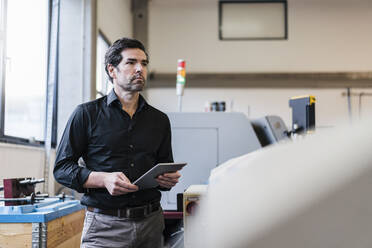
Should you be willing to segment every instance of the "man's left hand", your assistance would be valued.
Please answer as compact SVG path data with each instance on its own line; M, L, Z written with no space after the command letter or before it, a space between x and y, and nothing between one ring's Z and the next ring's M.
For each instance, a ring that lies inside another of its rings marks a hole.
M156 179L160 186L166 188L171 188L177 184L179 179L181 175L178 170L177 172L169 173L165 173L161 175L159 175Z

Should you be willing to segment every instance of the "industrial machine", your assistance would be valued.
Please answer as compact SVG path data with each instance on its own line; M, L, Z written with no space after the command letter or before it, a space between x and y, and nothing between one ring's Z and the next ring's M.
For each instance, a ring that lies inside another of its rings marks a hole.
M192 185L186 189L183 195L183 205L184 213L183 211L184 229L185 229L184 234L184 243L185 247L193 247L193 241L190 237L192 233L192 230L185 230L188 228L192 228L193 226L194 225L198 223L197 221L198 215L197 217L196 213L200 206L199 205L201 200L207 193L207 185Z
M162 207L166 210L181 211L182 204L176 202L182 200L181 196L177 198L177 194L182 194L190 185L199 184L207 184L210 173L212 169L232 158L252 152L268 145L276 143L283 140L288 140L292 135L315 129L315 97L311 96L302 96L289 99L289 104L292 109L292 130L288 130L285 124L281 118L277 116L267 116L254 120L250 120L242 113L232 112L228 113L224 112L196 113L167 113L171 123L172 133L172 144L175 161L187 162L188 164L182 171L182 177L179 183L168 192L163 192L162 201Z
M162 201L162 207L166 210L181 211L182 203L177 203L177 199L182 201L181 197L177 198L177 194L182 194L190 185L197 184L207 184L209 175L212 169L232 158L257 150L268 145L276 143L289 138L293 135L309 132L315 128L315 96L301 96L291 98L289 104L292 110L292 130L288 130L282 119L278 116L267 116L254 120L250 120L242 113L211 112L207 113L167 113L171 123L172 133L172 143L174 158L175 161L187 162L188 164L182 171L182 178L179 183L168 192L163 192Z
M363 248L372 247L372 201L371 194L372 166L372 156L370 149L372 143L371 120L363 120L365 123L355 123L338 127L327 132L314 133L311 138L299 139L295 141L269 147L232 159L213 170L209 179L207 197L203 198L196 216L189 216L185 221L185 248L211 247L216 248L234 247L259 248L287 248L291 247L312 248L316 247L339 248Z
M0 187L0 191L4 191L4 198L0 198L0 202L1 201L5 202L5 206L11 206L28 204L32 204L36 201L42 199L48 195L42 194L35 194L35 185L38 183L42 183L46 181L44 179L22 178L12 178L10 179L3 179L3 186Z
M46 194L35 193L35 184L44 182L44 179L24 178L13 178L9 179L3 179L3 185L0 189L0 191L4 191L4 197L0 197L0 247L8 248L13 247L31 247L35 248L68 246L72 247L76 247L80 245L80 239L84 221L85 210L78 200L75 200L70 197L63 194L54 197L50 197Z
M315 126L315 98L310 96L305 96L290 99L290 105L292 109L294 123L291 130L288 129L282 119L277 116L265 116L261 118L253 120L249 120L243 113L230 112L188 113L167 113L170 119L172 131L172 144L175 161L189 163L181 172L182 176L180 182L168 192L163 192L162 200L161 204L165 212L166 219L170 212L176 212L183 213L183 225L185 229L185 245L188 241L187 234L187 229L191 218L192 219L201 194L201 192L206 193L208 181L211 171L221 164L233 158L255 151L272 144L289 140L292 136L311 129Z
M209 175L211 170L230 159L257 150L270 144L276 143L282 140L287 140L289 132L281 118L277 116L267 116L251 121L242 113L209 112L211 113L169 113L172 131L172 144L175 161L187 161L188 165L181 171L182 177L179 183L168 192L163 192L162 201L162 206L164 210L183 211L179 208L182 204L177 203L177 194L182 194L190 185L199 184L207 184ZM178 200L183 200L179 196Z
M292 97L289 102L289 106L291 107L292 111L292 129L294 133L301 133L310 131L315 129L315 103L316 101L314 96L300 96L296 97Z
M177 210L182 212L182 209L177 209L177 194L182 194L190 185L197 184L207 184L209 175L211 170L229 159L262 148L260 142L256 135L251 123L244 114L240 113L211 112L209 113L167 113L171 123L172 133L172 146L175 161L187 161L188 165L181 170L182 177L179 183L168 192L163 192L162 201L162 208L165 210Z
M279 142L279 141L288 139L288 132L287 128L285 124L281 118L277 116L264 116L264 117L257 119L251 121L252 124L255 132L260 142L262 147Z

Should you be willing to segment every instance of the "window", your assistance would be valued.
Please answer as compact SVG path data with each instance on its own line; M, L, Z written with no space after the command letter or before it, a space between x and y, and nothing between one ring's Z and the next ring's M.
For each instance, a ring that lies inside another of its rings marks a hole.
M287 39L287 4L286 0L240 0L235 1L219 1L219 35L221 40L268 40Z
M97 53L96 74L96 98L102 97L103 96L107 94L113 87L111 82L110 82L105 70L105 66L104 61L105 54L108 49L110 45L110 44L103 34L99 32L97 40Z
M3 63L0 71L3 88L1 89L2 103L0 134L1 138L21 138L33 141L43 141L44 139L46 108L46 90L48 59L48 44L49 0L1 0L4 31L4 35L0 36L1 47L4 52L0 53L0 57Z

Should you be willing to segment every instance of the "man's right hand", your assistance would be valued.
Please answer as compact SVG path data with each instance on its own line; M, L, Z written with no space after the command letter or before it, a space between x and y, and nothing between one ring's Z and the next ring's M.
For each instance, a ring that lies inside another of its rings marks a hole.
M104 185L110 194L114 196L117 195L121 195L133 192L138 191L139 187L131 183L129 179L121 172L113 172L111 173L106 173L103 180L104 184Z
M106 188L110 194L114 196L121 195L137 191L139 190L138 186L132 184L128 178L121 172L94 172L94 171L89 174L87 181L84 183L83 187L88 188Z

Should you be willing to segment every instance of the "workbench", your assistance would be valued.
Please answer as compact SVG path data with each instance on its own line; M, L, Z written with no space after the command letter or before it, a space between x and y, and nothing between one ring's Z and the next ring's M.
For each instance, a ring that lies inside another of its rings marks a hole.
M85 214L84 207L76 200L57 198L47 198L42 201L32 205L6 206L0 206L0 248L30 247L35 248L71 248L80 247L80 242L83 226Z

